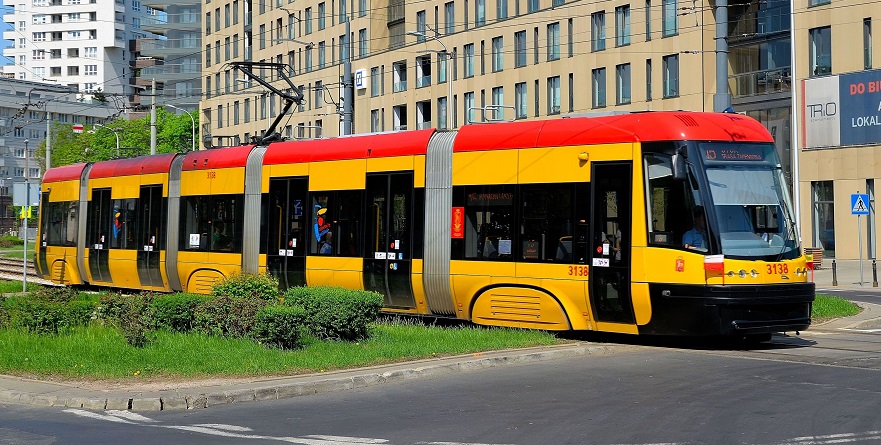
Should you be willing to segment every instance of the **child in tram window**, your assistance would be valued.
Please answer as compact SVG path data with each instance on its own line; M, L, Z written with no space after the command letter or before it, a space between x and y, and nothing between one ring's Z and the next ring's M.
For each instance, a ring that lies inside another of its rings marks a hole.
M321 245L319 249L319 254L324 255L331 255L333 251L332 246L333 236L333 232L327 231L324 236L324 241Z

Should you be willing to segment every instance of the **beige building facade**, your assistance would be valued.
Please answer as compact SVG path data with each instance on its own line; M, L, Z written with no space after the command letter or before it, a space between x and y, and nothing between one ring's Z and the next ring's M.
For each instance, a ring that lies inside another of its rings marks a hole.
M795 70L800 88L796 97L797 108L800 112L799 158L800 170L797 195L803 245L823 248L825 255L842 259L875 258L878 253L876 235L881 227L875 214L875 182L881 180L881 72L878 68L881 55L873 44L873 25L880 12L876 4L850 0L802 1L795 1L796 28L793 37L796 44ZM868 194L868 202L863 203L869 215L854 216L851 194Z

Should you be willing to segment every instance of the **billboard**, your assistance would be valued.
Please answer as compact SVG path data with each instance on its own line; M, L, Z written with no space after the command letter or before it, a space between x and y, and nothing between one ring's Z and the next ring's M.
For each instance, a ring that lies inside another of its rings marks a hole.
M803 85L803 138L805 148L811 148L881 143L881 69L804 80Z

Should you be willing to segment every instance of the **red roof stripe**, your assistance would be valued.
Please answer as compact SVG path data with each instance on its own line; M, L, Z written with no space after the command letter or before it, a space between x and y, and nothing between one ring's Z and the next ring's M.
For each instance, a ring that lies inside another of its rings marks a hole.
M48 169L44 174L42 182L45 183L58 182L72 180L80 180L82 172L87 164L83 163L77 163L79 164L74 164L58 167Z
M189 152L184 159L182 170L187 171L213 169L243 167L246 165L248 157L255 145L242 146Z
M105 161L95 163L89 173L89 179L95 179L111 177L130 176L158 173L167 173L176 154L159 154L161 155L145 156Z
M264 156L264 165L269 165L355 159L389 157L425 154L430 139L435 132L434 128L414 131L366 135L349 136L330 139L290 141L273 143L268 148Z

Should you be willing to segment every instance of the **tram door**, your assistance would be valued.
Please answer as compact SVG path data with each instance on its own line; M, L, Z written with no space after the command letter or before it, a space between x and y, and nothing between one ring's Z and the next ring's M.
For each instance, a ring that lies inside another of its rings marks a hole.
M165 287L160 270L160 262L161 252L165 246L165 204L162 194L162 185L141 186L136 215L138 232L136 235L139 240L137 259L137 269L141 285L149 287Z
M112 280L109 269L109 251L111 243L111 235L113 217L111 203L111 189L93 189L91 197L87 207L87 225L89 256L88 265L92 281L110 283Z
M269 191L267 234L268 238L266 241L267 267L270 273L279 280L279 285L282 290L305 285L306 245L306 232L309 228L306 217L308 181L304 178L279 178L270 180Z
M632 305L630 287L631 263L631 215L632 199L631 188L632 162L598 162L592 164L591 182L592 188L592 202L591 223L593 242L592 242L589 288L591 306L596 320L602 322L635 323Z
M411 284L412 235L413 183L413 172L368 175L366 182L366 205L367 209L365 226L367 231L365 238L364 281L364 289L379 292L385 296L384 304L388 307L410 308L415 307Z

